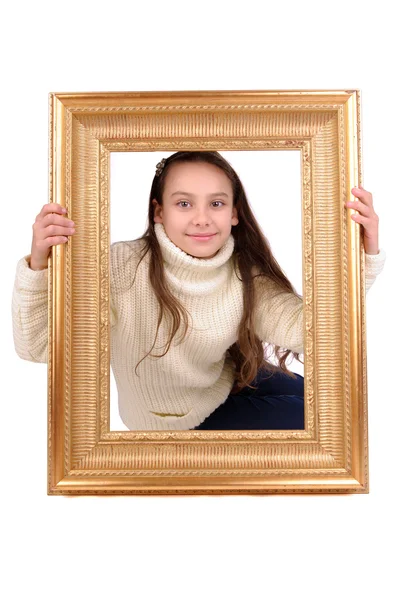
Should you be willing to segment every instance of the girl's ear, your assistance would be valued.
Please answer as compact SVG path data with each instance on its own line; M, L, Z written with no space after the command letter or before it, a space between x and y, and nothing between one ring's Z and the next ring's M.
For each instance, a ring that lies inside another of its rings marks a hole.
M162 223L162 207L157 203L156 199L153 199L152 202L155 206L154 217L154 222L157 223Z

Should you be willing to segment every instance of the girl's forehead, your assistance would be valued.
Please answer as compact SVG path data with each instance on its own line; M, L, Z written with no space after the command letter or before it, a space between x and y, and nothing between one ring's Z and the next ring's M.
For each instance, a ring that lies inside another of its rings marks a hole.
M216 183L218 187L222 186L225 191L231 191L232 185L227 175L221 169L214 165L206 163L182 163L180 164L172 165L166 175L165 182L165 188L171 189L175 187L179 189L183 185L187 186L198 185L198 184L208 186ZM187 189L186 191L191 191Z

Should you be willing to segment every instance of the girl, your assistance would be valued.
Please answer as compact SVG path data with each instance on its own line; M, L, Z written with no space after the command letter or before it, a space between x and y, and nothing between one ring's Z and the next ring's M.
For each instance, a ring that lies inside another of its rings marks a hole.
M133 241L112 243L110 251L111 323L111 363L118 391L120 417L128 428L133 430L186 429L304 429L304 384L302 376L289 372L286 363L292 356L299 358L303 351L303 302L278 265L252 212L239 177L229 163L217 152L176 152L158 163L149 198L148 227L143 236ZM12 304L15 349L21 358L37 362L47 362L47 260L52 245L63 243L75 232L74 223L66 219L60 206L54 203L44 205L34 224L31 254L18 261ZM363 226L366 257L366 289L370 287L383 267L385 256L378 246L378 218L373 208L372 195L361 187L352 191L359 200L345 204L359 212L351 217ZM152 352L157 341L163 353ZM270 363L271 351L279 364Z

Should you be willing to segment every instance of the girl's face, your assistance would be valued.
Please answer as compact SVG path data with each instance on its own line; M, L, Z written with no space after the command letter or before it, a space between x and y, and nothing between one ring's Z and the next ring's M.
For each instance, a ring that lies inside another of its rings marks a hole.
M163 224L167 235L173 243L186 253L197 258L209 259L214 257L227 240L231 232L231 227L238 224L237 211L233 206L233 196L232 185L226 174L216 166L208 163L178 163L171 166L166 178L163 196L163 207L154 199L155 208L154 222ZM195 239L194 234L214 234L208 239Z

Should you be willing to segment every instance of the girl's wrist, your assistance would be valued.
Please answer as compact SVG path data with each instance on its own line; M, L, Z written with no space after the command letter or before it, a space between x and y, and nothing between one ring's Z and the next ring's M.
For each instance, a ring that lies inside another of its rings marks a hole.
M48 264L45 265L38 263L37 264L33 258L33 262L31 256L30 255L27 259L28 265L31 270L38 271L46 269L48 266Z
M369 255L375 255L379 254L379 250L380 252L378 237L375 239L367 239L365 236L364 241L364 245L365 253Z

